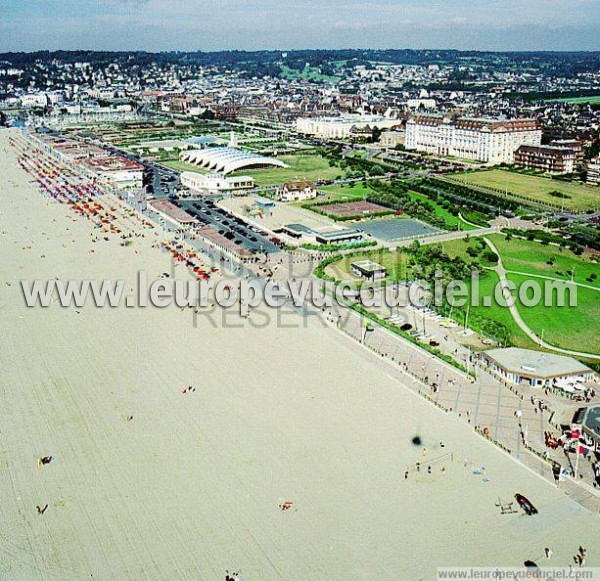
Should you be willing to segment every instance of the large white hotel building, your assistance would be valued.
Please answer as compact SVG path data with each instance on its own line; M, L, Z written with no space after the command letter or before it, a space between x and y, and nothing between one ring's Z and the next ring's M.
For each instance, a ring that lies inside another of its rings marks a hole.
M314 135L320 137L334 139L343 139L349 137L354 129L364 129L368 127L377 127L380 129L387 129L400 125L400 120L383 116L369 115L344 114L336 117L323 117L305 118L301 117L296 120L296 130L300 133L307 135Z
M409 119L406 124L405 145L406 149L421 151L443 156L452 156L495 164L504 162L514 163L514 152L522 145L540 145L542 134L541 127L538 121L531 119L501 120L497 119L459 118L454 119L438 115L419 115Z

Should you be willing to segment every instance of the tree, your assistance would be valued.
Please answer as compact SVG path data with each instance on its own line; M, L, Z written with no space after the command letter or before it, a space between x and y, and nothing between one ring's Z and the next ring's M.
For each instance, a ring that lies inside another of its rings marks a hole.
M482 260L486 262L493 263L497 263L498 261L498 257L493 251L488 249L482 255Z
M215 114L212 110L208 109L206 109L199 117L204 120L214 120L215 118Z
M585 159L591 159L597 157L600 153L600 138L598 138L588 147L584 148Z
M371 142L374 143L378 142L381 136L382 132L382 131L378 126L374 126L372 129L371 134Z

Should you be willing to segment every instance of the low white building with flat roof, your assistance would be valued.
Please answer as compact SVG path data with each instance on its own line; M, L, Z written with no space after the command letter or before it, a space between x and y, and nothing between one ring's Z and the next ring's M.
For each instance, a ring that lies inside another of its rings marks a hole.
M525 383L535 387L548 387L559 386L567 380L582 382L594 381L597 377L594 371L576 359L566 356L526 349L512 347L493 349L480 353L479 358L480 364L488 371L500 379L515 385Z
M371 260L362 260L351 263L351 269L353 274L370 281L381 280L387 276L387 269L381 265Z
M193 192L204 195L224 193L242 193L254 188L254 179L249 176L226 177L221 174L202 174L195 172L183 172L180 177L181 185Z

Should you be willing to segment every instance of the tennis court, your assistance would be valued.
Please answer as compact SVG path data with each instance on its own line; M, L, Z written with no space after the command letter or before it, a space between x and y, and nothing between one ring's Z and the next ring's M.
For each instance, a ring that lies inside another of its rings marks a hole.
M387 242L397 240L428 235L440 232L440 230L418 220L398 218L400 219L394 219L377 221L366 223L361 223L356 225L357 229L373 236L374 237Z

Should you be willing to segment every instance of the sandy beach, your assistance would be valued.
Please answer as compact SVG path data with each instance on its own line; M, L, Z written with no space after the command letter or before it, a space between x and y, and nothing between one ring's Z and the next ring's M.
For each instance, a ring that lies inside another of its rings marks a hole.
M151 230L125 248L116 236L93 244L91 223L43 197L17 163L5 131L0 131L0 245L1 251L0 316L0 579L26 581L116 580L123 581L223 580L227 571L239 571L243 581L302 580L434 579L437 566L520 566L527 560L567 567L581 544L588 549L587 566L600 566L600 518L478 436L466 424L432 406L391 378L385 365L333 329L292 313L280 317L266 308L246 321L233 314L194 318L190 310L146 308L26 308L19 281L38 279L123 279L132 286L140 268L155 276L171 268L170 256L154 247L161 237ZM538 507L539 515L501 514L497 502L512 500L515 493L525 494ZM38 466L38 457L53 456L51 464ZM545 546L553 549L552 561L543 560ZM49 504L41 516L35 508ZM178 276L189 276L180 266ZM191 384L196 391L182 393Z

